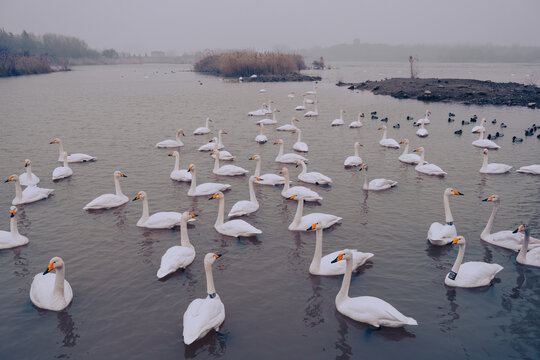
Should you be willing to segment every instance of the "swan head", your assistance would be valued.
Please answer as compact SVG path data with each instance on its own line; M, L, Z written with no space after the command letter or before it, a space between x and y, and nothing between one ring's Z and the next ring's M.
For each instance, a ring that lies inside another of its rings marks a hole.
M483 154L487 155L488 153L488 149L486 148L483 149Z
M364 118L365 116L366 115L362 112L363 113L359 113L358 116L360 118Z
M367 173L368 169L368 165L364 163L364 164L361 165L359 171L365 170Z
M290 200L294 200L303 199L297 195L293 195L285 199Z
M122 172L117 170L117 171L114 172L114 177L127 177L127 175Z
M50 143L50 144L61 143L61 140L57 138L54 138Z
M412 151L415 152L420 152L420 153L424 152L424 148L422 147L420 147Z
M478 129L474 131L471 133L476 133L474 134L480 133L480 129L479 131Z
M217 137L213 137L210 141L209 139L209 143L215 143L219 140L218 139Z
M25 159L25 167L27 167L31 165L30 160L29 159Z
M274 108L274 112L280 112L280 110L276 108L275 110Z
M521 224L523 225L519 225L517 229L516 229L511 233L516 233L521 231L525 231L523 232L528 233L529 231L529 226L526 224Z
M177 151L173 151L175 152L170 152L172 153L168 154L168 156L172 156L177 157L179 156L179 152Z
M259 160L260 158L260 156L258 155L254 155L247 160Z
M219 191L215 193L207 200L209 200L218 199L219 197L219 199L224 198L224 194L220 191Z
M262 181L263 179L257 176L253 175L251 177L250 175L249 182L259 181Z
M288 174L288 168L284 167L280 170L280 174Z
M400 144L409 144L409 140L405 138L401 140Z
M205 263L212 264L214 263L216 259L220 258L222 255L220 254L212 253L208 253L205 255L204 262Z
M63 267L64 265L62 258L58 257L53 257L49 262L47 269L43 272L43 276L44 275L50 272L54 269L59 269Z
M146 198L147 195L145 191L140 191L132 201L135 201L140 199L143 198L143 199Z
M219 133L222 134L228 134L227 131L223 130L220 130Z
M385 130L388 128L384 125L383 125L379 127L378 130Z
M464 194L452 188L446 188L444 194L444 195L448 196L453 195L459 195L463 196Z
M183 136L185 136L183 129L179 129L177 132L177 135L180 134Z
M347 249L344 249L342 253L338 254L338 255L335 259L331 261L331 263L335 263L342 260L351 260L353 257L352 251Z
M430 110L426 110L425 115L426 113L426 117L427 116L431 115L431 111Z
M304 160L300 159L298 159L296 163L296 167L298 167L302 165L302 163L305 163Z
M194 172L195 170L195 166L194 164L190 164L188 170L186 171L190 172Z
M499 196L494 194L487 198L482 200L482 201L486 202L487 201L498 202L496 203L500 202L500 200Z
M213 122L211 118L209 117L207 117L206 121Z
M182 213L182 215L181 219L185 220L189 220L189 219L197 217L198 215L191 212L186 211Z
M313 223L311 226L306 229L306 231L318 230L322 230L323 228L323 226L319 223Z
M19 179L18 175L14 174L12 175L11 175L8 179L4 181L6 183L11 181L15 181L15 182L19 181Z
M274 145L279 144L283 144L283 140L281 139L279 139L275 141L274 144Z
M11 206L10 209L10 217L15 217L15 213L16 214L18 210L16 206Z
M465 245L466 242L464 237L462 236L459 236L455 237L451 243L452 244Z
M293 117L292 120L295 121L299 122L299 119L297 117Z

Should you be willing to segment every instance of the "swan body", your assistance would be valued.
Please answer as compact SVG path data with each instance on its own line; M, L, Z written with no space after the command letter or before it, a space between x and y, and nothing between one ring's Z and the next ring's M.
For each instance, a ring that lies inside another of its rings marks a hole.
M392 148L400 148L400 146L397 142L397 141L391 138L387 138L387 127L383 125L384 126L379 127L378 130L383 130L383 134L382 138L379 142L380 145L385 147Z
M256 160L256 167L255 171L254 176L258 177L261 180L256 180L255 183L263 185L276 185L285 184L285 178L279 175L275 174L267 173L269 174L260 175L261 167L261 158L259 155L255 155L251 157L250 156L249 160Z
M304 115L304 117L317 117L318 115L318 101L315 101L314 106L314 110L306 112Z
M53 189L40 188L35 185L31 186L27 186L23 191L17 175L13 174L4 182L15 181L16 196L12 201L12 205L18 205L38 201L46 198L55 190Z
M343 117L343 113L345 113L345 112L342 108L340 111L340 117L332 121L331 126L337 126L344 125Z
M433 245L443 246L448 244L454 240L457 236L457 231L455 227L452 215L449 204L449 196L455 195L459 195L463 196L463 194L452 188L447 188L444 192L443 198L443 202L445 214L445 225L437 222L433 222L430 226L427 237L429 242Z
M288 98L293 99L291 98L295 98L294 92L290 92L288 95Z
M367 164L363 164L359 170L360 171L365 170L365 173L363 186L363 190L367 190L376 191L385 190L396 186L397 185L397 181L390 180L382 178L380 178L374 179L368 182L368 175L367 177L368 166Z
M292 231L307 231L312 224L317 223L323 228L328 228L342 220L342 218L334 215L323 213L311 213L303 216L304 197L297 195L293 195L288 198L290 200L297 200L298 204L296 213L294 218L288 229Z
M362 164L362 160L359 156L359 147L364 146L358 142L354 142L354 155L352 156L347 157L345 161L344 162L344 166L346 167L350 167L359 166Z
M295 151L302 152L308 152L309 149L307 144L304 142L302 142L302 133L301 129L296 129L298 130L293 131L293 133L296 132L298 133L297 137L297 141L293 144L293 148Z
M427 137L429 134L427 130L426 128L425 130L425 124L426 123L422 122L419 129L416 131L416 135L420 137Z
M493 202L494 207L489 219L485 227L480 236L481 239L493 245L494 245L516 251L520 250L524 241L524 234L519 232L513 232L509 230L505 231L500 231L495 233L491 233L495 217L500 205L500 199L498 195L492 195L489 197L481 201L487 202L488 201ZM540 247L540 239L530 237L528 249L531 249L536 247Z
M18 230L16 214L18 210L16 206L10 206L10 218L11 216L10 225L10 231L0 231L0 249L4 249L11 248L24 245L28 243L29 241L27 237L19 233Z
M294 164L299 160L307 161L308 160L304 157L300 155L293 153L289 153L283 154L283 142L280 138L273 144L279 144L280 146L278 154L275 159L276 162L283 163L287 163Z
M296 105L295 110L298 111L306 110L306 100L305 96L307 95L304 95L303 101L302 105L297 106Z
M40 181L39 177L36 176L31 170L31 163L29 159L25 159L25 166L26 170L25 173L20 174L19 177L19 181L21 185L28 186L37 185Z
M86 162L93 161L97 160L97 158L87 154L79 153L73 153L69 155L68 156L68 162L70 163L81 162ZM59 145L59 156L58 160L59 162L63 162L63 155L62 155L64 151L62 143L60 139L56 138L49 143L52 144L58 143Z
M316 223L311 226L308 230L316 230L316 243L314 255L308 271L313 275L327 276L340 275L345 274L346 268L345 263L341 262L332 262L343 250L333 252L322 257L322 248L323 228L320 224ZM352 250L353 260L353 271L364 264L369 259L375 255L371 253L364 253L356 250Z
M523 243L521 248L517 256L516 261L521 264L533 266L540 267L540 246L533 249L529 250L530 232L529 226L524 224L519 226L514 232L515 233L520 231L524 231L525 235Z
M420 163L421 159L420 155L409 153L409 141L408 139L404 139L399 143L401 144L405 144L405 148L402 154L403 155L400 155L398 159L402 162L409 164L416 164Z
M358 116L357 120L352 122L349 124L349 128L358 128L363 126L362 121L361 123L361 118L365 117L364 116L364 113L359 113Z
M266 135L264 135L264 124L262 123L259 124L260 128L260 134L255 137L255 141L261 144L264 143L265 143L269 140L268 139Z
M272 119L268 118L260 119L262 120L257 121L257 124L272 125L277 124L277 121L275 115L277 112L281 112L277 109L274 109L272 113Z
M423 124L430 124L429 114L430 116L431 114L432 113L428 110L426 110L425 115L425 117L416 121L415 125L418 125L416 126Z
M235 158L231 153L225 150L218 151L220 144L222 149L223 148L223 144L221 140L221 135L223 134L227 134L227 132L223 130L220 130L218 134L218 140L216 143L215 137L212 141L214 148L211 157L215 159L216 157L215 153L219 152L219 159L225 161L233 161Z
M524 173L532 174L536 175L540 175L540 165L536 164L532 164L534 165L525 166L521 167L520 168L517 172Z
M213 329L217 332L225 319L225 308L219 296L215 290L212 271L212 265L217 258L222 256L218 254L209 253L205 255L204 265L206 276L208 296L202 299L195 299L190 304L183 315L183 339L185 344L189 345L199 339L204 337L207 333Z
M333 261L335 263L346 259L346 268L341 288L336 297L335 302L337 310L342 314L354 320L372 325L376 327L384 326L391 327L401 327L405 325L417 325L417 321L413 318L404 315L387 302L379 298L370 296L350 297L348 296L353 266L353 252L349 250L345 250L336 257Z
M69 167L67 159L67 154L65 151L63 154L64 163L63 166L55 168L52 175L52 180L56 180L69 177L73 175L73 170Z
M33 304L40 308L55 311L60 311L66 308L72 300L73 296L72 288L65 278L65 265L63 261L60 257L53 257L50 261L47 268L42 274L40 273L34 276L30 290L30 298ZM54 268L55 274L51 273Z
M127 177L125 174L119 171L115 171L113 175L115 186L116 194L104 194L96 198L87 204L83 208L84 210L103 209L107 209L117 207L127 203L129 199L122 193L119 180L120 177Z
M294 117L293 117L290 124L283 125L277 128L276 129L276 130L281 131L293 131L298 130L298 126L297 128L294 124L295 121L299 122L298 118Z
M194 130L193 134L196 135L203 135L209 133L210 133L209 124L212 120L208 117L206 120L205 125L204 127L200 127L195 130Z
M214 227L216 231L224 235L236 237L242 236L247 237L254 236L263 232L243 220L238 219L230 220L224 223L224 196L222 192L218 191L208 200L219 199L219 203L218 214Z
M428 163L425 160L424 155L425 157L424 148L422 147L416 149L412 152L421 152L420 161L415 167L415 170L421 173L423 173L427 175L436 176L445 176L447 173L443 171L440 167L434 164Z
M486 118L482 118L480 125L474 126L471 131L473 133L482 131L485 132L486 130L484 126L484 125L486 122Z
M484 157L482 166L479 171L481 172L479 173L492 174L500 174L508 172L511 170L512 166L506 164L496 163L488 163L488 150L487 148L483 150Z
M245 169L238 166L232 165L224 165L220 167L220 155L219 151L214 151L216 152L212 152L212 155L215 155L215 162L214 164L213 173L217 175L232 176L244 175L249 172Z
M185 268L193 262L196 254L193 245L190 243L187 230L187 222L197 215L194 214L187 212L182 213L180 219L180 228L181 245L173 246L168 249L162 257L160 267L156 274L158 278L162 278L176 271L181 268Z
M198 151L212 151L216 150L216 144L218 149L220 150L224 148L224 146L221 140L222 129L220 132L218 132L218 137L214 137L207 143L203 145L198 148Z
M263 179L252 175L249 179L249 190L250 200L244 200L236 202L231 209L227 217L233 217L247 215L251 214L259 209L259 203L256 197L254 190L254 185L253 185L256 180L260 181Z
M183 142L180 139L179 135L185 136L185 135L182 129L180 129L176 132L176 136L175 140L170 139L159 142L156 145L157 148L161 148L178 147L184 146Z
M141 216L137 223L137 226L142 227L154 229L170 229L181 224L182 213L176 212L160 212L149 215L148 197L145 191L140 191L132 201L135 201L141 199L143 200L143 211ZM194 221L195 219L190 218L189 221Z
M284 176L285 181L284 186L281 192L281 195L286 198L288 198L294 195L300 196L306 201L317 201L322 200L322 197L316 192L306 187L302 186L298 186L290 187L289 174L287 167L282 167L281 172Z
M178 151L175 151L171 153L167 156L173 156L175 160L175 165L173 170L171 171L170 176L171 179L176 181L187 182L191 182L192 178L192 174L187 170L189 169L179 169L180 159L180 155Z
M452 244L459 244L459 250L458 255L452 268L445 278L444 282L448 286L469 288L485 286L489 285L497 273L503 269L503 267L497 264L491 264L483 262L470 262L462 263L465 251L466 242L463 236L459 236L453 239Z
M231 185L227 184L215 183L204 183L197 186L196 175L196 168L194 164L191 164L188 170L192 175L192 179L190 187L188 191L188 196L202 196L209 195L213 194L218 191L223 191L230 188Z
M501 147L492 141L487 139L483 139L484 131L480 129L481 130L477 130L473 133L479 133L480 135L478 139L472 142L472 145L476 147L492 149L498 149Z
M328 184L332 183L332 179L329 177L319 172L307 172L307 167L305 161L299 160L295 166L302 166L302 170L298 177L299 180L307 183L318 184L316 185L324 184Z

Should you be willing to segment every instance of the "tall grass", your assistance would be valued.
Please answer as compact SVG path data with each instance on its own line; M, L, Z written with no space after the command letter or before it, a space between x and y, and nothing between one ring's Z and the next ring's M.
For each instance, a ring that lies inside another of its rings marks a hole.
M52 72L49 60L47 58L40 56L9 55L5 53L0 53L0 77L22 75L47 73Z
M238 76L246 77L254 74L259 75L282 75L294 73L306 68L303 57L297 54L288 54L277 52L259 52L247 51L237 51L220 54L209 54L197 61L194 65L194 70L198 72L202 72L229 77Z

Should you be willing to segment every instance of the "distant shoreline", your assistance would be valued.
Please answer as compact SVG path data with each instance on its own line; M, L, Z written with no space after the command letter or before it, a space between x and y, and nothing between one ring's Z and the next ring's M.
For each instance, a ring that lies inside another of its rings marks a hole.
M527 106L533 108L540 106L540 88L533 85L526 85L512 82L506 83L468 79L406 78L393 78L377 81L367 81L360 83L350 83L338 82L336 86L346 86L351 90L366 90L378 95L388 95L398 99L414 99L429 102L455 102L467 105L492 105L515 106Z

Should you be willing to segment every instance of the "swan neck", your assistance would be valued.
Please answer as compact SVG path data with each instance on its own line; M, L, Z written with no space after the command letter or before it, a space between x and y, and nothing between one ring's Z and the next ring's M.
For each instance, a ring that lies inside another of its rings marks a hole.
M355 143L354 150L354 156L359 157L359 145L356 145Z
M255 194L254 187L254 183L255 179L253 178L251 178L248 184L249 189L250 201L251 202L257 204L258 204L258 201Z
M425 162L425 153L426 152L422 151L420 156L421 158L420 163L419 161L419 165L423 165Z
M483 160L482 169L486 169L488 165L488 154L486 154L488 153L484 154Z
M525 262L528 249L530 234L529 229L525 229L524 233L524 240L522 244L521 248L518 254L517 259L521 260L521 262Z
M290 187L290 179L288 171L285 171L283 175L285 180L284 184L284 188L283 188L282 192L288 191Z
M307 166L303 160L301 163L302 169L301 173L298 175L302 175L306 174L307 170Z
M458 273L463 260L464 255L466 246L466 244L461 243L459 246L458 255L451 270L455 273L457 274Z
M180 142L180 132L177 132L176 135L176 141L179 142Z
M180 157L179 155L175 155L175 162L174 169L175 171L179 170L180 162Z
M53 293L56 297L56 295L60 296L63 301L65 299L64 292L65 269L65 264L60 268L55 269L56 273Z
M318 272L320 268L322 256L322 245L323 229L321 228L316 230L316 243L314 255L310 268Z
M443 197L443 201L445 214L445 220L447 223L452 222L453 222L453 219L449 204L449 196L445 194Z
M219 226L223 224L224 222L224 198L223 196L219 198L219 200L218 215L215 224L215 226Z
M149 207L148 200L146 196L144 196L143 199L143 209L141 219L140 217L139 222L143 222L147 220L149 217Z
M278 153L278 157L284 156L283 155L284 147L283 143L280 143L279 151Z
M364 179L363 188L364 190L368 190L369 188L368 182L368 178L367 169L364 175Z
M301 142L302 136L301 130L299 129L296 131L298 132L297 137L297 142Z
M17 179L15 182L16 195L16 199L22 200L22 188L19 180Z
M189 238L187 228L187 219L183 216L182 216L180 224L180 234L181 246L188 247L193 247L189 240Z
M405 147L403 152L402 155L405 155L409 153L409 145L411 145L407 142L406 144L405 142Z
M123 195L120 184L119 178L120 177L116 175L114 176L115 188L116 194L117 196L121 196Z
M63 145L61 141L58 141L59 147L59 158L62 159L62 155L64 151Z
M260 134L261 136L264 135L264 126L261 122L260 127Z
M30 180L32 179L32 176L31 165L28 165L26 169L27 178Z
M350 284L352 273L352 262L353 262L352 258L346 260L346 268L342 283L341 289L340 290L336 297L336 303L339 303L348 298L348 295Z
M272 117L273 121L276 121L275 115L276 117L275 112L272 112Z
M190 186L189 193L190 193L194 194L196 191L197 183L196 176L196 172L194 168L190 171L192 178Z
M207 285L207 291L208 295L216 293L215 287L214 284L212 268L212 264L208 262L205 262L204 265L206 275Z
M217 146L219 150L219 147L223 147L222 140L222 135L221 131L219 131L218 136L218 141Z
M303 215L303 209L304 201L301 197L299 200L298 198L298 203L297 208L294 219L293 218L293 223L300 223L301 219Z
M67 168L69 168L67 157L67 155L68 154L64 153L63 160L63 166Z
M10 219L10 230L12 235L19 235L17 221L17 216L15 216Z
M209 118L207 118L205 122L205 127L208 128L209 124Z
M216 150L214 150L215 159L214 164L214 169L212 170L216 171L219 170L220 166L219 157L219 150L217 150L217 146L216 145Z
M481 237L489 236L494 222L494 219L499 208L499 204L498 202L494 202L494 204L492 212L488 221L484 229L481 234Z
M256 167L255 171L254 176L259 177L260 177L261 165L261 159L259 158L260 159L256 159Z
M386 127L383 131L383 137L382 138L383 140L387 138L387 130Z

